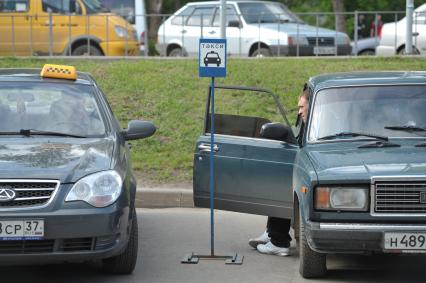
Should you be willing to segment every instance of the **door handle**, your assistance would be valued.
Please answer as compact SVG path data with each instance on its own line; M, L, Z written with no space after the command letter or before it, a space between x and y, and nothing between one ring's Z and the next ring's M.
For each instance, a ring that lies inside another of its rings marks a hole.
M78 26L78 24L72 23L71 24L67 23L68 24L61 24L61 26L66 27L71 27L69 26L74 27Z
M49 21L45 21L44 26L50 26L50 22ZM55 22L52 21L51 24L52 26L56 26Z
M187 33L187 31L185 30L181 30L182 35L183 34Z
M414 37L419 36L419 32L413 32L412 36Z
M216 31L212 30L213 31L207 32L210 34L216 34Z
M204 153L207 152L211 152L211 144L201 143L198 147L199 151ZM213 149L214 152L218 152L219 150L219 146L218 148L217 144L214 144Z

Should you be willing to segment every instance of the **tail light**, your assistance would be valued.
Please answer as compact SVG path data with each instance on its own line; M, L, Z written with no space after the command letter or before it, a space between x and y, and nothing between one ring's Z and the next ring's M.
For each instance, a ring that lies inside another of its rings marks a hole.
M145 45L145 31L143 31L140 36L140 45Z

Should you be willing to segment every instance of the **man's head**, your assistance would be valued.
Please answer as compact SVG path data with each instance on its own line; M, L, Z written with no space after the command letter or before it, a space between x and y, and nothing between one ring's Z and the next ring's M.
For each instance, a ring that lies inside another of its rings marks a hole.
M306 84L302 92L299 97L298 104L298 115L300 115L300 116L305 124L306 124L308 114L309 104L309 95L308 90Z

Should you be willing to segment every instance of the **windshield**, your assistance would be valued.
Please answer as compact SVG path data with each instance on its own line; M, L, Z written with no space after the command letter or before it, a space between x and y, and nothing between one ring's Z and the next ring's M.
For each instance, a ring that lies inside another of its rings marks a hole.
M358 87L325 89L318 92L315 99L309 126L308 141L316 141L324 137L346 132L365 133L384 136L391 138L402 137L419 137L426 136L426 132L413 130L414 127L425 128L426 126L426 86L380 86L375 87ZM353 136L349 136L341 138L354 138Z
M30 129L32 130L54 132L82 136L100 136L105 134L105 128L94 95L92 86L49 83L23 83L21 82L18 87L16 83L0 83L0 112L3 116L0 120L0 133L10 132L14 133Z
M292 22L297 23L297 22L303 24L303 21L290 11L283 5L279 3L267 3L256 2L254 3L238 3L241 12L247 24L262 23Z
M102 1L94 0L82 0L86 8L87 12L87 14L91 14L102 13L111 12L100 2Z

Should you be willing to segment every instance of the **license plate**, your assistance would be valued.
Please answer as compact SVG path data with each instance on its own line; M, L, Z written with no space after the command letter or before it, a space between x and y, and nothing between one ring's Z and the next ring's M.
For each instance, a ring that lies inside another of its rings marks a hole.
M43 239L44 235L44 220L14 220L6 221L0 220L0 240L36 240Z
M334 55L335 53L335 47L324 47L314 46L314 50L313 51L315 55Z
M426 233L385 233L384 238L384 249L387 250L426 250Z

